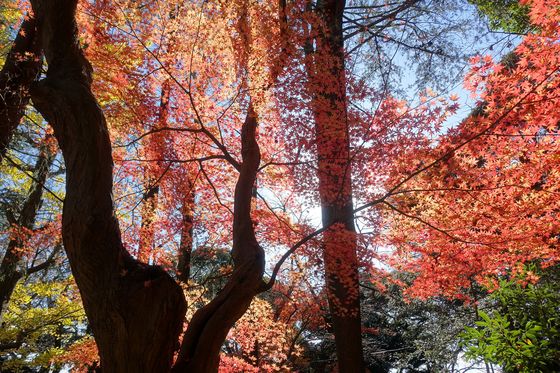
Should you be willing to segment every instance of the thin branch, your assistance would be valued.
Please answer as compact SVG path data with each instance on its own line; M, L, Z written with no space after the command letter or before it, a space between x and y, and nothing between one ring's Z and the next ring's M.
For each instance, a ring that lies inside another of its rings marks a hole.
M27 269L26 274L29 275L40 271L45 269L54 263L56 255L60 252L62 248L62 243L58 243L54 248L48 258L43 263L36 265L33 266Z
M312 239L321 234L331 227L335 223L331 223L331 224L322 228L316 230L310 234L303 238L290 248L280 259L276 264L274 268L270 278L268 282L263 284L261 288L261 292L267 291L272 288L274 284L281 267L286 260L300 247L307 243Z
M414 220L418 221L423 224L434 230L443 234L449 238L454 241L472 245L479 245L490 246L490 244L480 242L468 241L452 235L447 231L443 229L436 226L420 217L410 214L398 208L387 201L383 201L383 204L387 205L390 209L404 216Z
M200 170L206 180L209 184L212 189L214 194L217 199L218 203L223 207L226 208L233 216L233 212L230 207L226 205L222 202L218 192L216 188L210 179L203 166L201 162L199 162L199 164Z

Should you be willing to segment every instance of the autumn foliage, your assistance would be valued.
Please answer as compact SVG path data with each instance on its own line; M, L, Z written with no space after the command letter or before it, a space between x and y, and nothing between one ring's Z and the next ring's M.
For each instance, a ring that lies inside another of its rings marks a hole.
M459 109L459 96L426 88L410 101L358 73L364 62L345 45L344 11L360 9L358 2L326 1L310 8L307 1L205 1L173 2L35 0L18 4L26 27L39 21L38 37L23 54L35 59L16 61L31 70L18 85L24 108L30 98L34 105L21 127L38 118L32 137L45 139L41 154L51 153L46 172L31 172L32 186L14 180L21 190L48 190L27 204L31 221L12 218L2 234L11 261L2 264L15 280L6 297L19 306L4 309L9 324L0 339L23 341L10 352L36 341L35 335L19 337L14 313L24 309L21 298L29 297L16 281L28 281L54 315L84 301L85 315L79 306L75 318L47 325L60 346L37 365L69 366L79 372L103 366L103 371L133 371L141 366L168 371L272 372L301 370L313 366L314 336L334 335L333 357L321 367L349 372L363 370L362 338L382 333L378 327L364 327L360 314L362 286L383 294L388 284L403 285L405 298L445 297L473 305L479 301L481 287L496 288L502 278L521 274L527 262L549 268L559 260L560 130L560 1L528 0L532 29L505 58L473 57L463 83L477 103L471 113L457 123L449 123ZM32 268L38 256L46 263L73 272L81 297L74 292L72 282L49 272L39 280L20 268ZM19 106L2 125L3 138L22 141L14 131L25 112ZM391 22L415 2L404 2L397 7L376 4ZM1 149L5 160L25 174L24 162L13 162L16 151ZM72 340L63 340L53 329L75 328ZM53 164L60 164L67 181L52 178ZM40 211L59 209L64 198L64 210L41 218ZM45 58L45 71L37 75L37 64ZM56 200L42 206L46 194ZM53 285L50 291L40 287L43 282ZM53 138L57 139L60 151L57 157ZM62 242L68 256L61 258ZM320 208L322 225L316 227ZM44 253L58 246L53 256Z
M541 32L528 35L509 57L499 63L486 56L473 59L471 70L465 79L465 85L481 101L471 115L439 141L433 149L423 150L418 158L418 168L426 170L401 187L395 202L387 204L386 218L397 222L399 229L391 231L390 238L397 248L395 257L390 260L395 267L420 274L411 290L413 294L426 297L436 294L469 296L468 289L475 283L495 282L498 275L511 271L516 274L522 263L540 260L547 266L559 260L558 235L558 144L559 118L557 113L559 80L558 23L560 19L556 5L549 2L534 2L530 17Z

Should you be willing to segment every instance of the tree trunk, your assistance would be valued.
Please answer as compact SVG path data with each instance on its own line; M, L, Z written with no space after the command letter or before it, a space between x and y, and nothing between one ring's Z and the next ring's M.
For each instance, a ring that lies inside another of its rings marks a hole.
M193 244L193 228L194 218L195 196L195 184L189 179L187 180L188 186L188 190L183 199L182 211L181 211L183 220L182 222L180 243L179 248L179 254L177 268L177 276L179 280L186 284L190 277L190 267Z
M138 260L144 263L150 263L153 259L153 252L155 248L155 229L154 224L157 217L157 211L159 199L159 186L154 184L156 180L148 169L145 169L145 183L148 188L142 199L141 206L141 224L139 234Z
M159 267L145 265L133 259L123 247L118 224L113 210L112 191L112 158L110 141L105 119L91 91L91 67L79 48L75 18L77 0L34 0L33 5L41 24L42 45L49 67L46 78L35 85L31 91L34 104L52 126L63 154L67 170L66 191L63 213L63 242L98 348L103 372L164 372L169 371L186 310L184 297L180 288L170 276Z
M262 278L264 271L264 252L257 242L250 213L253 188L260 159L260 153L256 138L257 118L250 104L247 116L242 128L242 155L243 161L235 191L232 256L234 263L234 270L224 289L207 305L196 312L185 334L178 359L173 372L215 372L218 368L220 350L228 332L237 320L245 313L254 297L261 291L264 284Z
M361 337L361 324L359 294L359 278L352 196L350 153L350 144L348 125L342 19L345 4L345 0L325 0L317 2L317 13L320 23L314 27L315 50L308 56L307 67L313 99L312 108L314 114L318 160L319 193L321 200L323 227L332 226L323 235L323 253L328 299L335 339L339 371L352 373L364 371Z
M144 151L147 162L144 170L146 191L143 197L141 209L141 221L138 259L146 264L153 260L152 254L155 248L155 228L154 224L157 217L157 211L159 203L159 184L163 176L164 170L162 166L165 155L165 140L162 132L157 132L150 135L147 140ZM150 130L157 130L166 127L168 123L169 85L169 81L167 80L162 83L159 111L157 121Z
M13 133L22 118L25 109L29 101L29 89L31 84L38 75L42 63L40 55L40 47L38 37L37 22L33 16L27 15L22 24L10 51L7 56L5 63L0 73L0 162L5 154Z
M15 225L19 228L31 230L34 226L37 214L42 202L43 186L47 179L50 167L54 159L54 154L51 153L46 145L41 150L35 165L33 181L30 188L21 210L17 221ZM21 254L17 251L24 244L20 233L14 236L14 238L10 239L4 256L0 265L0 325L2 322L3 315L6 310L13 291L18 281L25 273L22 268L23 264L21 258Z

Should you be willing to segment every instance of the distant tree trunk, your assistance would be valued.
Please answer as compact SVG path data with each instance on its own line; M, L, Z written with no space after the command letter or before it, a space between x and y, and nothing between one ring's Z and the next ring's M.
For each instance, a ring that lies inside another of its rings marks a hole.
M155 229L154 224L156 220L159 197L159 186L151 184L156 180L148 173L145 183L147 186L147 190L143 195L140 208L141 224L139 234L138 260L145 263L150 263L155 245ZM146 170L145 172L150 172Z
M91 91L91 67L79 48L75 15L77 0L35 0L33 5L42 27L42 45L49 67L46 78L35 85L31 91L34 104L53 127L67 166L66 194L63 213L63 242L98 347L103 372L164 372L169 371L186 310L184 297L180 288L170 276L159 267L145 265L133 259L123 247L118 223L114 215L112 196L112 165L111 146L105 119Z
M145 181L146 191L143 197L141 208L141 221L138 259L145 263L149 263L152 258L152 253L155 247L155 223L157 216L160 189L159 184L165 171L163 167L163 159L165 155L165 141L162 132L157 132L149 135L145 148L145 155L147 162L144 168ZM157 130L167 126L168 118L169 90L169 81L167 80L162 83L159 110L156 122L151 130Z
M182 220L181 235L180 239L178 263L177 268L177 275L180 281L187 283L190 277L190 266L193 247L193 227L194 219L195 197L195 187L194 182L190 180L187 180L188 186L187 185L188 190L183 198L183 203L181 208Z
M317 2L316 14L321 22L312 30L316 48L308 55L307 67L312 95L312 109L314 114L318 162L319 192L321 200L323 227L332 227L323 234L323 252L327 293L335 339L339 372L351 373L364 371L361 337L361 324L359 294L359 278L352 196L350 153L350 142L348 128L344 51L342 25L342 18L345 6L345 0L324 0Z
M3 67L0 73L0 162L5 154L13 133L15 129L20 122L29 101L29 87L38 75L41 66L40 47L38 39L37 23L35 17L27 15L22 24L10 51L7 56Z
M17 220L14 225L14 228L22 228L30 230L34 228L37 213L41 206L43 193L43 186L47 179L50 167L55 157L48 148L48 146L43 146L37 159L34 169L33 180L27 196L23 204ZM23 263L18 249L22 247L23 243L22 236L19 233L9 240L5 254L0 265L0 325L2 322L3 316L16 285L20 278L24 276L25 272L22 267Z

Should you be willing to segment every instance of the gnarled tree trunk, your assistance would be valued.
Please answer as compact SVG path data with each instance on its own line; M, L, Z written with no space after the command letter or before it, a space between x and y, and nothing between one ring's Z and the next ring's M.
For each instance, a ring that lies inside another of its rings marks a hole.
M233 230L233 244L232 255L234 263L234 270L224 289L207 305L195 313L185 334L178 360L174 368L173 372L212 372L217 371L219 362L219 352L228 332L237 320L245 313L254 297L261 292L263 285L262 277L264 272L264 252L257 242L250 213L252 193L260 160L260 153L256 138L257 120L255 112L250 104L246 119L242 127L242 162L239 176L235 191L235 196Z
M91 67L79 48L75 18L77 0L36 0L33 5L42 27L42 45L49 67L46 78L35 85L31 91L34 104L52 126L63 154L67 170L66 191L63 214L63 242L99 351L103 372L164 372L169 371L186 310L184 297L180 288L170 276L159 267L149 266L134 260L123 247L118 224L113 210L112 191L112 165L111 146L105 119L91 91Z
M132 258L123 247L118 224L114 214L112 196L112 162L110 142L105 119L91 91L91 67L79 48L75 18L77 0L35 0L34 7L41 22L43 33L42 44L49 67L47 77L32 88L32 97L35 105L52 126L62 151L67 168L66 195L63 214L63 241L100 354L103 372L164 372L169 371L186 310L184 297L178 284L159 267L149 266ZM234 271L226 286L214 300L195 314L184 337L180 353L174 368L178 372L217 372L220 349L229 330L248 308L253 298L263 289L264 252L257 242L250 214L252 193L260 158L256 136L257 118L250 105L242 131L242 162L235 194L232 255L234 260Z

